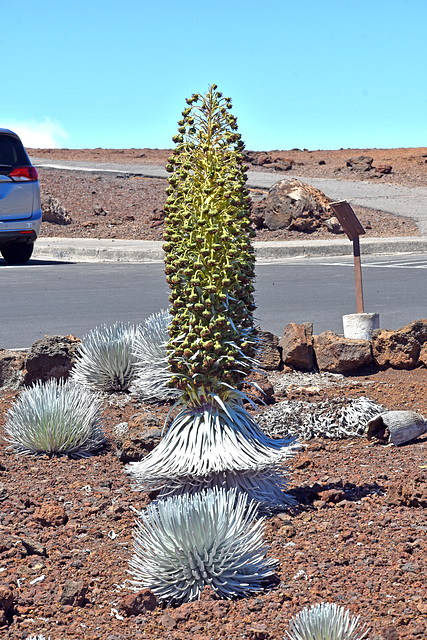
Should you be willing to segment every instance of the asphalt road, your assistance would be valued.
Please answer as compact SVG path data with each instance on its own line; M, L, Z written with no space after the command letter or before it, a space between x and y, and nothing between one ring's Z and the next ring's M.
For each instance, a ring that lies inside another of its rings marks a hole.
M35 261L22 266L10 266L0 263L0 348L26 348L45 335L74 335L81 338L96 326L120 321L137 323L168 305L168 292L162 263L80 263ZM351 257L338 258L305 258L283 262L257 265L256 300L258 307L256 315L261 328L280 336L287 322L313 322L315 334L329 329L342 334L342 315L356 312L356 305L353 264ZM384 328L398 328L413 320L427 317L427 254L403 256L369 256L364 260L362 268L365 311L380 313L380 326Z
M386 212L409 217L415 220L419 227L421 235L427 234L427 187L407 187L399 185L377 182L324 179L301 177L288 172L284 173L272 173L248 171L248 186L254 188L268 188L280 179L295 177L318 188L335 201L346 200L351 204L363 206ZM59 169L122 173L152 177L166 178L168 174L163 167L154 165L139 165L66 161L56 161L35 157L31 158L36 167L44 166Z

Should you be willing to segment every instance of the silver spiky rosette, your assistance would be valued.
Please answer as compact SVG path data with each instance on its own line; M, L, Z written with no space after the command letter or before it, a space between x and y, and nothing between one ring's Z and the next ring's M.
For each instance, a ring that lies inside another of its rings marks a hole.
M17 453L30 454L66 455L76 458L89 457L106 443L101 427L101 398L89 389L70 380L57 380L52 378L45 383L38 382L21 393L8 412L4 427L5 439Z
M366 626L359 623L360 617L352 616L349 611L333 603L322 602L305 608L296 616L290 620L290 632L286 631L287 637L291 640L361 640L365 639L369 631Z
M199 599L205 586L210 586L219 598L231 598L245 596L264 588L268 579L273 575L276 561L266 557L267 548L263 541L263 520L256 517L256 505L243 495L237 495L235 491L215 490L202 491L194 496L188 495L172 497L149 506L145 511L141 512L134 535L134 553L129 563L129 572L133 578L131 583L135 589L148 588L160 599L169 603L179 604Z
M138 327L134 325L118 322L113 325L102 325L89 332L82 340L78 347L76 360L71 371L71 378L78 383L100 391L110 392L127 391L133 379L135 372L134 368L136 361L133 351L133 344Z
M135 357L135 375L130 390L131 394L144 401L153 402L164 401L177 398L182 392L169 385L171 374L168 368L168 360L167 345L169 338L168 330L172 317L166 309L150 316L139 328L135 336L133 347L133 353Z
M128 464L126 471L135 482L134 489L146 491L161 489L166 493L179 493L197 486L237 486L252 497L273 508L292 503L281 493L286 484L282 479L285 461L293 455L298 444L295 438L275 440L265 435L251 416L238 402L230 402L225 405L183 409L174 420L166 435L156 448L143 460Z

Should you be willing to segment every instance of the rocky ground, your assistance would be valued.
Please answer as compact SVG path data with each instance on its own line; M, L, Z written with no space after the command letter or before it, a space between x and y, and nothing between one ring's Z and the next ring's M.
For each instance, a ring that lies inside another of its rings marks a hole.
M385 446L360 437L335 440L317 438L304 443L304 449L288 464L289 490L298 499L298 506L266 519L265 536L270 548L269 554L278 560L275 588L238 601L211 601L208 593L203 601L174 608L157 607L147 595L137 598L126 587L128 561L131 555L135 512L148 504L149 496L134 492L116 453L114 426L124 421L139 422L152 413L161 425L170 407L144 405L127 396L104 397L103 427L110 445L100 454L84 460L14 455L0 439L0 635L7 640L21 640L41 634L50 639L163 640L278 640L283 637L290 618L305 606L324 601L336 602L357 614L371 629L370 640L423 640L427 635L427 592L425 579L427 542L427 434L401 447ZM391 410L410 409L427 416L427 368L373 371L358 376L276 373L270 378L276 390L272 400L308 401L313 403L365 396ZM146 181L82 174L71 178L68 172L40 171L42 185L64 201L75 221L102 221L90 233L121 233L121 224L108 226L105 221L114 219L111 211L118 202L115 217L132 216L124 202L141 211ZM407 165L415 170L405 184L417 184L427 166L422 163L426 149L382 151L381 162L391 164L398 180ZM342 166L344 158L363 153L347 150L336 152L280 152L284 157L307 158L297 173ZM104 151L82 151L82 158L129 162L129 154L138 162L165 161L168 152L156 150ZM161 207L151 233L136 215L122 224L135 225L135 233L161 234ZM3 391L0 397L1 424L18 392ZM81 152L51 150L51 157L78 158ZM75 223L75 232L85 236L91 229ZM147 216L153 216L156 199L147 206ZM106 209L106 215L94 214L95 205ZM54 226L59 235L73 226ZM47 150L30 150L31 155L47 155ZM158 188L149 188L152 197L164 183L158 180ZM376 150L362 152L373 157L377 164ZM403 235L389 215L390 224ZM378 224L374 218L372 228L375 234ZM394 174L383 174L382 181Z
M71 224L61 225L47 222L43 225L42 234L46 237L81 237L156 240L162 240L166 181L159 179L143 178L139 176L63 171L41 168L39 172L42 196L51 195L61 203L71 218ZM410 186L425 185L427 174L427 148L414 149L378 150L302 151L298 150L248 153L248 166L253 170L313 177L391 182ZM165 165L172 150L144 149L116 150L95 149L91 150L29 149L30 156L55 159L78 160L133 164L152 164ZM366 237L410 236L419 233L416 224L409 219L355 206L354 210L366 231ZM257 241L270 240L322 239L331 237L331 233L324 227L310 233L284 229L273 231L255 224ZM264 194L261 190L252 190L254 222ZM349 159L361 157L369 160L352 161L352 166L347 166Z
M113 426L124 421L144 419L149 411L161 424L169 407L144 406L126 397L105 397L104 430L111 444L102 454L83 460L12 455L3 442L0 446L0 609L9 596L11 605L1 628L2 638L15 640L38 634L54 639L71 638L134 640L139 638L181 640L191 637L195 640L282 639L290 618L307 605L327 600L347 607L371 627L371 640L424 639L427 633L426 553L427 549L427 485L426 472L427 434L401 448L368 442L364 437L335 440L317 438L304 443L304 450L289 463L289 489L299 501L298 506L266 520L265 537L270 547L269 555L278 560L275 587L245 599L229 602L207 600L174 608L153 607L147 597L138 599L126 588L128 561L131 556L135 511L147 505L148 495L133 492L116 454ZM426 385L427 369L408 371L389 370L358 377L319 375L275 374L276 400L320 402L366 396L389 409L411 409L427 415ZM1 399L2 416L17 394L5 392Z

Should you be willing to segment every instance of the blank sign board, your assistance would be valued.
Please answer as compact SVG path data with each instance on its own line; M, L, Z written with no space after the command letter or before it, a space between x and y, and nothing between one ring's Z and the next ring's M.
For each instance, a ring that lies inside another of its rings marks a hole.
M366 234L362 225L356 216L348 201L332 202L330 205L336 217L339 221L344 231L350 240L353 240L360 235Z

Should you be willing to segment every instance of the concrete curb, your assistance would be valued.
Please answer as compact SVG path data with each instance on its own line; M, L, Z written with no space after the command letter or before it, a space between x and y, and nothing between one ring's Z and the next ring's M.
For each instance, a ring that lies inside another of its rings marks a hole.
M118 240L114 239L109 240L62 238L40 238L35 244L32 260L51 260L69 262L160 262L164 260L164 255L161 241ZM254 242L257 261L279 261L293 258L314 257L327 257L352 255L352 243L345 238L327 240L283 241ZM362 235L360 242L362 255L406 253L427 253L427 236L418 237L374 238L365 240Z
M164 261L164 253L162 249L162 242L149 241L80 239L56 238L40 238L35 244L32 259L41 260L54 260L68 262L158 262Z

